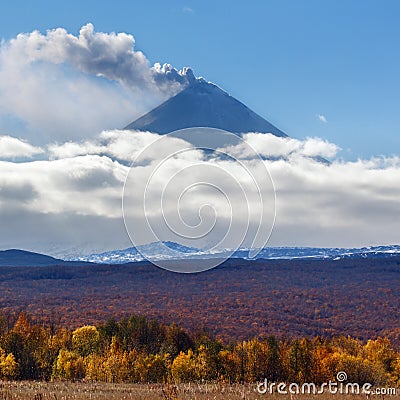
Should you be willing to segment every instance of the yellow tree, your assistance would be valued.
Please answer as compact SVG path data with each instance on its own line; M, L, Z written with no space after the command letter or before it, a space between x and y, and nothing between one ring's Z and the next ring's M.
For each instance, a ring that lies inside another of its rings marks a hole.
M248 382L254 382L262 380L266 377L267 365L267 346L265 342L261 342L257 339L252 339L254 340L247 341L240 345L240 350L243 351L244 362L243 367L244 376L244 380Z
M98 348L100 337L98 330L95 326L84 326L77 329L73 332L72 337L72 342L73 348L77 353L83 357L85 357L95 352Z
M113 383L119 383L127 381L129 376L129 372L130 368L127 353L122 350L115 336L112 339L109 352L105 357L103 364L104 371L107 381Z
M326 382L333 379L338 371L337 366L331 359L333 353L324 345L317 347L314 353L314 360L315 358L314 367L314 382L320 384Z
M146 383L152 383L163 382L167 380L168 370L168 366L170 363L168 354L164 355L141 354L136 356L134 363L134 371L135 381Z
M347 381L361 384L368 383L374 384L382 382L383 373L383 369L377 369L375 365L369 360L364 358L360 355L357 356L343 352L335 352L329 357L328 361L329 367L333 375L340 371L346 372L347 376Z
M396 353L391 343L388 338L379 338L375 340L369 340L364 347L364 351L367 358L369 360L376 365L378 369L382 369L389 374L393 373L394 366L396 359Z
M104 357L96 354L92 354L85 358L85 379L92 381L100 381L107 382L107 376L105 368L104 363L105 362Z
M28 338L31 332L32 328L27 316L24 312L21 312L18 316L17 320L14 325L13 329L13 333L14 332L19 334L26 339Z
M392 381L395 385L400 385L400 354L396 359L393 364Z
M240 381L241 367L241 359L237 352L228 350L221 350L219 353L219 360L221 367L222 371L222 375L221 379L225 382L232 383Z
M55 362L53 373L53 379L61 379L74 380L81 379L85 377L85 366L83 358L79 355L73 352L63 349L59 353L59 354Z
M198 368L197 368L195 355L190 348L187 353L181 352L174 360L171 367L171 372L173 379L177 382L193 382L198 380L199 378Z
M8 380L12 380L17 378L18 376L18 364L15 359L14 355L10 352L7 356L4 351L4 350L0 348L0 379Z

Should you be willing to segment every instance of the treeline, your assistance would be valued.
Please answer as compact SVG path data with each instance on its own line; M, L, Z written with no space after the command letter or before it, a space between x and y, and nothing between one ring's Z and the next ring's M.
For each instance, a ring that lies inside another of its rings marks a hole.
M132 316L119 321L111 320L99 326L84 326L75 330L59 329L31 323L25 314L21 313L13 324L7 317L0 317L0 380L84 380L114 382L197 382L201 381L242 382L257 382L266 378L276 382L306 382L323 383L334 379L338 371L346 371L349 382L380 384L400 384L400 352L394 348L387 338L380 338L364 343L357 339L346 337L283 340L272 336L265 339L255 339L237 343L225 344L204 332L192 334L173 324L167 325L139 316Z

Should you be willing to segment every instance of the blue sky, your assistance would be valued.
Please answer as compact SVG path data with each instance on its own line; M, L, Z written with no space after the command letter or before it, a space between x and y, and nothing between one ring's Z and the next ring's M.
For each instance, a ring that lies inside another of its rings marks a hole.
M398 119L400 108L400 54L399 50L400 28L398 21L400 2L388 0L384 1L353 0L297 1L292 0L239 2L225 1L146 2L126 1L111 2L91 1L74 2L35 1L3 1L0 5L0 37L10 39L19 33L63 27L75 35L83 25L91 21L98 32L129 32L136 38L136 48L142 50L151 62L167 62L178 68L189 65L196 73L217 84L293 137L318 136L332 141L344 149L342 157L349 158L399 154L400 134ZM321 121L317 115L325 115L327 122Z

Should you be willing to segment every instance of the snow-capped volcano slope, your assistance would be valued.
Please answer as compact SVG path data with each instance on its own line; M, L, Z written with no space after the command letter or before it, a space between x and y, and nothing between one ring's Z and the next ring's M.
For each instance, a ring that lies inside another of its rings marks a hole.
M287 135L239 101L234 98L217 86L202 79L195 79L187 88L130 124L125 129L149 131L161 134L166 134L181 129L195 127L206 127L222 129L234 133L258 132L265 133L271 133L280 137L286 137Z

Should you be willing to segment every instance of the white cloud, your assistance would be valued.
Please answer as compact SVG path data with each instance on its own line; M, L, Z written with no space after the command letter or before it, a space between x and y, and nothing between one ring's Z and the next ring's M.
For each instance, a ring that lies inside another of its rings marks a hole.
M160 138L160 135L150 132L146 132L123 130L112 130L108 131L103 131L97 138L78 143L70 141L62 144L52 143L48 147L50 158L55 159L59 159L91 154L91 155L100 154L106 155L112 158L130 163L135 160L142 150ZM187 148L187 143L182 140L175 138L170 138L162 151L155 154L149 152L145 154L152 159L160 159L172 152L177 151L183 147Z
M36 155L41 154L45 151L42 148L33 146L26 141L6 135L2 135L4 136L0 136L0 159L30 158Z
M34 213L59 214L72 212L81 215L86 215L114 217L119 214L119 207L121 195L121 186L125 178L127 168L105 156L89 155L59 160L47 161L37 161L21 163L5 162L0 162L0 205L3 213L8 209L14 209L20 205L17 201L10 202L12 192L16 190L19 198L23 199L24 208ZM24 196L20 189L24 187L28 188Z
M337 145L329 142L320 138L307 138L302 144L301 152L304 156L315 157L319 156L322 157L332 158L337 154L340 149Z
M17 163L8 161L0 162L0 205L3 222L0 226L0 241L3 247L19 247L56 254L73 252L80 247L81 253L127 247L129 243L122 220L121 198L124 181L129 170L127 166L143 148L158 139L158 135L146 132L105 131L97 139L48 146L49 160ZM323 164L310 157L332 155L337 149L334 145L317 138L302 141L253 133L245 136L245 140L264 155L273 155L277 158L256 162L250 153L241 155L240 160L260 181L263 165L267 166L275 183L277 199L277 220L270 245L321 246L355 246L397 243L400 221L400 158L376 158L354 162L334 161L330 164ZM139 198L143 195L140 188L153 167L173 151L178 151L154 176L154 180L149 187L148 206L154 225L163 227L159 196L165 188L164 213L173 220L179 197L182 217L189 224L200 222L199 217L208 223L213 220L213 209L204 205L212 205L219 215L211 239L223 233L232 215L234 225L240 227L248 220L251 233L258 226L259 220L253 211L258 200L249 180L237 163L225 158L211 158L176 138L165 144L165 152L152 153L139 165L133 167L132 173L139 183L132 193ZM211 186L197 185L180 198L183 189L194 182L210 181L225 191L229 200ZM140 209L132 209L131 213L140 228ZM242 147L228 149L229 154L239 156ZM168 239L169 230L159 228L164 240ZM183 148L190 149L185 153L178 153ZM237 238L230 236L232 244ZM248 196L243 198L243 188Z
M183 7L182 11L184 12L182 13L189 14L194 14L194 9L188 6L184 6L186 7Z
M134 119L177 92L195 79L192 71L186 67L180 72L167 63L161 66L158 62L153 67L142 52L135 50L135 41L133 36L125 33L107 33L95 32L92 23L82 27L78 36L74 36L61 27L42 34L37 31L21 34L9 41L3 41L0 48L0 115L3 121L9 116L18 121L22 127L18 134L30 134L29 138L44 143L52 140L75 140L93 135L103 129L123 127ZM10 128L0 125L0 129Z
M269 166L277 188L278 221L274 234L275 244L284 241L286 245L355 246L378 244L389 244L398 242L395 233L396 227L400 222L400 190L394 187L396 180L400 179L400 165L397 159L360 161L353 163L335 162L330 165L319 164L308 159L299 159L289 162L278 162Z
M20 34L5 46L5 50L11 54L18 54L19 60L27 63L42 62L57 64L69 63L74 68L82 72L107 78L121 83L131 88L149 88L154 91L161 91L166 90L169 94L171 85L186 85L192 77L190 70L186 69L179 71L166 64L161 68L159 63L152 67L143 53L134 49L135 40L132 35L124 33L109 33L95 32L93 24L89 23L81 28L78 36L71 35L64 28L51 29L44 35L37 31L27 34Z
M320 119L318 120L324 123L327 123L328 122L326 116L321 114L317 114L317 118Z
M243 135L244 141L263 157L288 157L290 156L319 157L317 156L330 158L334 157L340 149L337 145L320 138L308 138L304 140L300 140L287 137L278 137L271 134L257 133L249 133ZM240 145L234 148L230 148L228 151L232 152L238 156L247 156L246 152L247 152L246 146Z

